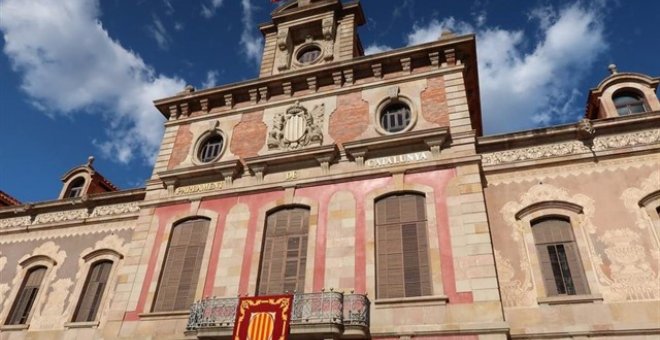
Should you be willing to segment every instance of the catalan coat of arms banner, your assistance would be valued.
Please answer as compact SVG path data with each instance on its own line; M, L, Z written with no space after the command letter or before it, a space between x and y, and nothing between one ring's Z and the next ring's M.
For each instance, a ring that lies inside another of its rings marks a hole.
M270 296L244 297L240 298L237 310L235 323L232 340L287 340L289 332L291 314L291 310L293 303L293 295L277 295Z

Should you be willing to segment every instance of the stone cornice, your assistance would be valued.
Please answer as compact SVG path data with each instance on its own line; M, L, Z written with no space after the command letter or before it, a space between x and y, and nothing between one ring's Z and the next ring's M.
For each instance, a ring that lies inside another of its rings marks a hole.
M363 157L368 153L378 150L392 148L400 146L410 146L416 144L425 144L433 154L439 154L440 150L448 138L449 134L449 128L445 127L436 128L409 132L404 134L397 134L387 135L344 143L343 146L346 151L351 154L354 158Z
M652 152L660 147L660 111L636 116L620 117L594 121L593 126L595 133L592 138L578 138L576 131L579 124L568 125L552 128L528 131L515 134L478 138L478 147L483 159L484 171L506 170L511 167L537 166L541 163L548 163L563 162L576 159L615 155L625 151L644 152Z
M284 98L292 96L297 92L314 93L333 89L353 86L358 80L363 83L380 81L385 74L385 70L400 73L404 62L412 67L402 74L420 72L419 68L426 68L431 71L463 63L467 65L471 71L466 73L466 77L476 79L466 79L466 84L473 84L474 89L465 89L478 92L477 85L475 40L474 35L464 35L372 55L359 57L349 60L309 67L285 73L226 85L199 91L185 91L175 96L158 100L153 102L163 115L171 120L188 117L193 112L201 111L206 114L214 108L222 107L229 109L245 104L251 107L258 103L268 102L273 94ZM319 80L329 80L329 85L314 89L306 88L310 77L318 79L317 84L325 83ZM377 77L373 74L373 64L380 64L384 73Z
M157 173L161 180L167 185L182 181L196 177L205 177L217 175L221 175L227 184L230 184L234 177L242 171L242 165L239 159L201 165L196 165L188 167L164 171Z
M92 217L98 217L115 214L107 211L108 207L114 207L120 210L121 207L138 202L144 199L145 191L142 187L137 189L96 194L82 197L40 202L0 208L0 229L9 224L14 226L44 223L50 223L39 221L49 220L51 215L56 214L63 214L69 216L78 216L74 218L62 217L53 217L53 222L58 219L67 221L72 219ZM85 211L85 217L79 215L78 211ZM20 222L24 220L29 222Z

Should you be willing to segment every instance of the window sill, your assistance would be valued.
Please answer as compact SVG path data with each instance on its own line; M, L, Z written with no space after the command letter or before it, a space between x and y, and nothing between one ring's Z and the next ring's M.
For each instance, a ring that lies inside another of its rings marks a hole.
M139 314L140 319L157 320L180 319L184 318L188 318L190 314L190 310L181 310L179 311L156 312L142 313Z
M66 328L94 328L98 327L99 323L98 321L91 321L87 322L68 322L64 324L65 329Z
M589 303L602 302L603 298L601 294L594 295L588 294L590 295L573 295L563 296L541 297L538 298L538 304L554 305L559 304L568 304L585 303Z
M20 324L16 325L1 325L0 327L0 331L19 331L26 330L29 328L29 324Z
M378 307L390 307L397 306L424 305L444 305L448 303L448 297L444 295L436 295L434 296L406 297L404 298L396 298L378 299L374 300L374 304Z

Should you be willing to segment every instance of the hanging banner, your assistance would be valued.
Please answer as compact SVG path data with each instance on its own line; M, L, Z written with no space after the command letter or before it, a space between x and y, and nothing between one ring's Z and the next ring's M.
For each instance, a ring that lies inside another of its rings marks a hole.
M287 340L290 327L291 310L293 306L293 295L278 295L273 296L243 297L239 299L239 304L237 310L232 339L235 340Z

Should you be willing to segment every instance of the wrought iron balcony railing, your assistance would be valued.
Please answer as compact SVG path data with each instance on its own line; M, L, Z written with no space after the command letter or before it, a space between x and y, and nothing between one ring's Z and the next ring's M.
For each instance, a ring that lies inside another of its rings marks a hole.
M332 291L294 295L293 308L291 314L291 324L293 328L299 324L330 324L369 328L369 316L370 302L366 295L358 294L346 294ZM218 298L214 297L203 299L194 303L191 308L187 329L193 331L204 328L216 327L225 328L234 328L235 315L238 303L238 298Z

